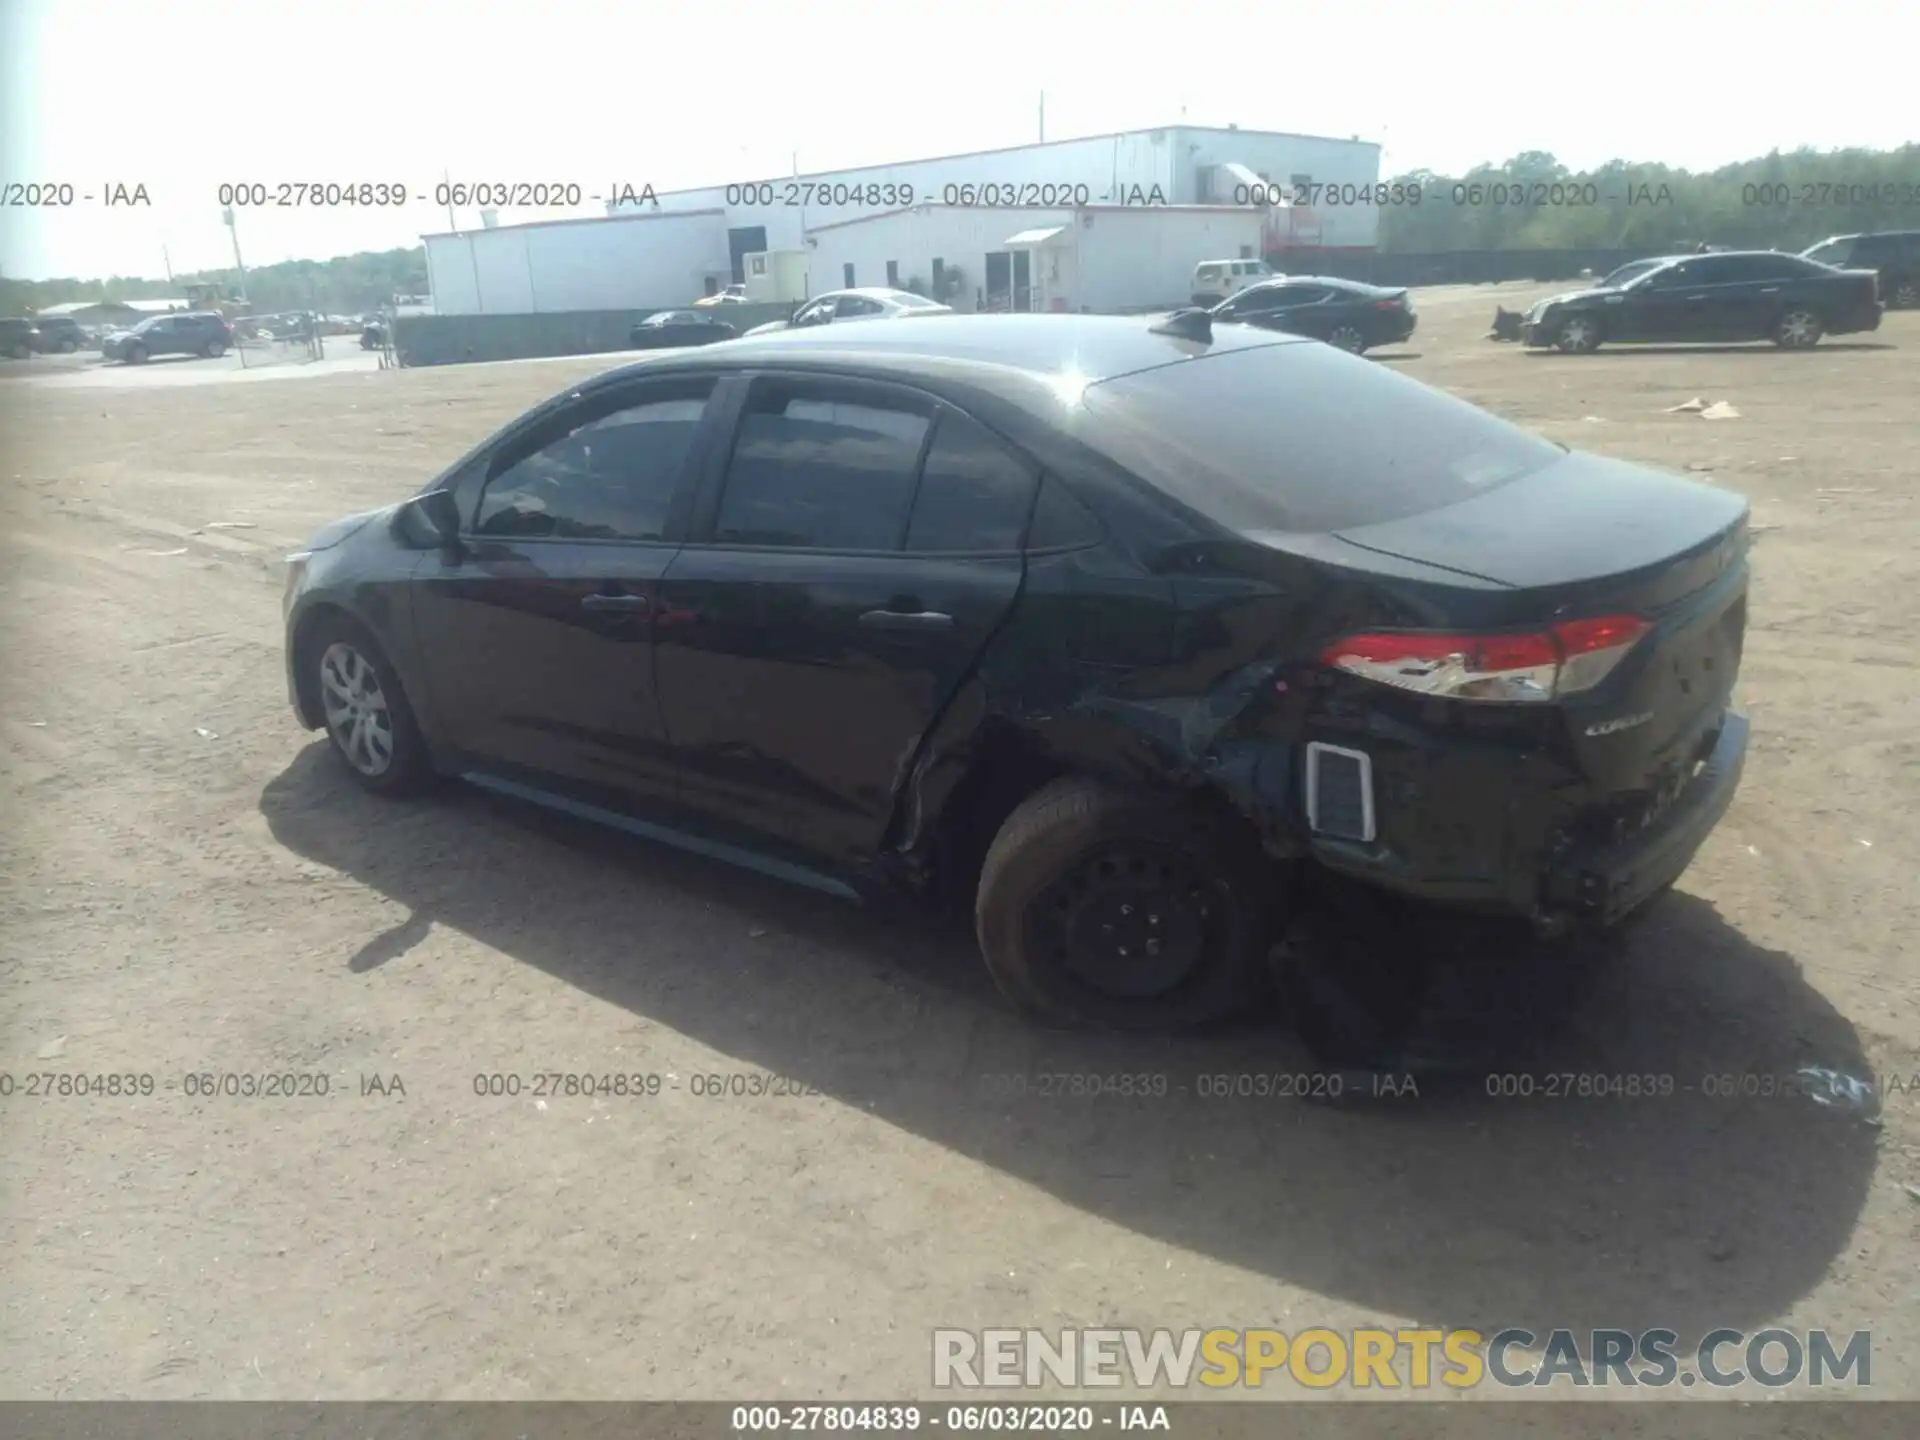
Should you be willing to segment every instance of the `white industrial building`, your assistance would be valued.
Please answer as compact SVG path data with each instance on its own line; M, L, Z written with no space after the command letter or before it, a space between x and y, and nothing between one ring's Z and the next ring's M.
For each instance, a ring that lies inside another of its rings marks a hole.
M1232 128L1178 126L656 195L599 219L561 221L424 237L436 311L444 315L656 308L677 305L747 278L747 256L772 252L788 272L804 261L808 294L843 287L849 264L859 285L921 282L933 293L932 261L954 264L962 278L952 302L964 308L1031 308L1038 290L1041 308L1112 309L1184 301L1186 279L1171 287L1167 277L1203 261L1252 253L1299 271L1319 252L1372 249L1377 235L1377 207L1359 200L1379 179L1379 147L1373 143ZM1292 193L1293 203L1268 204L1278 190Z
M856 285L905 287L942 299L957 310L1080 311L1103 313L1171 307L1188 303L1194 267L1203 261L1258 257L1270 216L1255 206L1197 206L1140 207L1095 205L1062 210L946 207L935 204L812 228L805 237L809 288L814 293Z
M709 280L729 270L725 211L691 210L545 222L423 237L435 313L443 315L536 313L599 310L644 310L684 303L710 289Z
M946 188L971 186L989 204L1011 189L1018 204L1233 204L1270 184L1301 193L1311 202L1293 206L1288 231L1269 237L1275 248L1372 249L1377 235L1377 207L1357 202L1379 179L1380 146L1370 142L1227 127L1174 126L782 178L741 177L749 183L664 193L636 206L610 206L611 214L725 208L730 232L749 231L735 241L735 255L796 247L809 230L907 203L951 203ZM1060 187L1085 187L1072 200L1059 197Z

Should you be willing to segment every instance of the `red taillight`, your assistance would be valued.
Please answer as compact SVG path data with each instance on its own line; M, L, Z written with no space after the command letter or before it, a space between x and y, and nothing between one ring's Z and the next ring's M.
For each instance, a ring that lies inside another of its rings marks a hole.
M1381 310L1399 310L1404 308L1404 300L1400 298L1375 301L1373 308Z
M1379 632L1346 637L1323 649L1322 662L1355 675L1399 688L1439 697L1488 702L1542 702L1590 688L1610 672L1652 626L1637 616L1619 615L1563 622L1545 631L1513 634L1468 635L1419 632Z

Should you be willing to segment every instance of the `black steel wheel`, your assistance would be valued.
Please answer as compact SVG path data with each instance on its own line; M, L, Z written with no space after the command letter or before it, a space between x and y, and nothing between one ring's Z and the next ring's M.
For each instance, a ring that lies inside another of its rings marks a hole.
M1127 1030L1181 1030L1218 1023L1253 1009L1266 991L1263 957L1283 885L1250 836L1224 817L1202 815L1152 797L1132 795L1092 780L1073 778L1049 784L1012 812L988 851L976 899L976 933L989 970L1010 1001L1053 1025L1092 1024Z

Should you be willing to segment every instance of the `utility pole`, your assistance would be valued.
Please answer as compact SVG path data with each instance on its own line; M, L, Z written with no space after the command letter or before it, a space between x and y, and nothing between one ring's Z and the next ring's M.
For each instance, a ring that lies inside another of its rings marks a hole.
M452 189L450 179L450 170L443 170L444 192L448 201L446 206L450 233L459 234L452 199Z
M235 210L229 206L223 210L223 219L230 232L239 280L240 300L242 304L250 304L247 292L246 274L238 242Z
M163 253L163 264L166 273L169 289L173 288L174 276L171 268L168 247L163 243L162 247Z
M1045 144L1045 100L1044 91L1041 91L1039 99L1039 143Z

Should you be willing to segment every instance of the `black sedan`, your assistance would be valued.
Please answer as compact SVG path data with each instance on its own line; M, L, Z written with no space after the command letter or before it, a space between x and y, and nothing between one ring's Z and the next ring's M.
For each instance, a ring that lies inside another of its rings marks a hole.
M1237 322L1318 339L1356 354L1377 346L1405 343L1414 332L1418 322L1407 291L1333 278L1292 275L1247 288L1211 309L1214 319Z
M291 557L285 600L286 675L299 724L325 730L346 774L373 792L408 792L444 775L848 897L903 892L970 910L985 962L1007 997L1047 1021L1180 1028L1237 1014L1269 981L1270 940L1317 892L1362 887L1503 916L1543 936L1613 926L1674 881L1728 806L1741 772L1748 726L1729 706L1745 630L1749 507L1731 494L1637 466L1568 451L1411 379L1321 345L1187 312L1173 319L1015 315L820 327L635 362L565 391L481 443L408 501L333 523Z
M632 349L666 349L705 345L737 337L738 329L707 312L686 309L656 312L632 327L629 338Z
M1798 256L1772 251L1728 252L1652 258L1624 267L1588 289L1550 297L1535 304L1522 319L1521 337L1528 346L1578 354L1589 353L1605 342L1733 342L1770 340L1783 349L1811 349L1823 335L1871 331L1880 327L1882 311L1877 275L1867 270L1841 270Z

